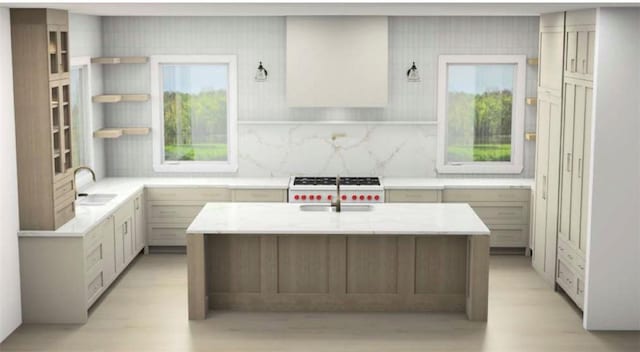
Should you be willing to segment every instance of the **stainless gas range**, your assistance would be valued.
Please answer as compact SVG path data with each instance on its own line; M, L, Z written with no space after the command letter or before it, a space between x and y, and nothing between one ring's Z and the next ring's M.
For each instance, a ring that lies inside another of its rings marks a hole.
M336 200L337 195L336 177L291 177L289 185L289 202L294 203L329 203ZM384 202L384 190L380 177L340 177L340 198L342 202L353 203L379 203Z

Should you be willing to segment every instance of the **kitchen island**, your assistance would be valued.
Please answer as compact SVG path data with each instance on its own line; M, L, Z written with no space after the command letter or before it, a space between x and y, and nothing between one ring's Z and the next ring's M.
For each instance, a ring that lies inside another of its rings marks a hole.
M344 205L339 213L320 205L302 205L290 203L208 203L187 229L189 320L205 319L209 310L300 311L363 311L464 312L470 320L486 321L488 296L489 230L468 204L420 204L390 203L352 206Z

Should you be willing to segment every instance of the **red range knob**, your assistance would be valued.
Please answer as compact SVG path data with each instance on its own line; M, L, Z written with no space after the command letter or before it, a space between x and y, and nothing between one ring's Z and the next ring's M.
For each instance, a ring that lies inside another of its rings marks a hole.
M360 200L364 200L365 198L365 196L364 195L360 195L359 199L360 197Z
M357 198L357 196L356 195L352 195L352 200L356 200Z
M309 198L310 200L314 200L315 196L314 195L310 195Z
M297 200L301 199L300 198L300 196L296 194L295 196L294 194L294 199Z
M322 198L322 196L320 195L316 195L316 199L319 200L323 199Z
M379 195L375 195L374 198L375 200L379 200L380 198L380 196Z
M367 195L367 200L372 200L372 195Z
M332 200L332 195L328 195L327 198L328 200Z
M306 200L307 196L306 198L306 195L302 195L301 198L302 200Z
M346 195L342 195L341 198L342 200L346 200L347 198L347 196Z

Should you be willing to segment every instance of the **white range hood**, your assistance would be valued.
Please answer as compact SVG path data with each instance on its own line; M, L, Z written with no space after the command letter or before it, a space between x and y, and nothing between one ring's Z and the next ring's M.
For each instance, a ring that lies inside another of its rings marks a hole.
M292 107L386 107L388 100L388 18L383 16L297 16L287 18L286 61L286 84L287 104Z

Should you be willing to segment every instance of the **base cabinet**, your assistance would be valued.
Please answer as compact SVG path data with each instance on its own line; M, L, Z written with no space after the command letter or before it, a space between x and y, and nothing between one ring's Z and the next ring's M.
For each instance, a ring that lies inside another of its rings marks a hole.
M23 323L51 323L74 324L87 322L89 308L96 302L110 285L134 258L139 251L135 246L136 231L133 225L135 202L131 199L121 206L93 229L83 236L71 237L19 237Z

